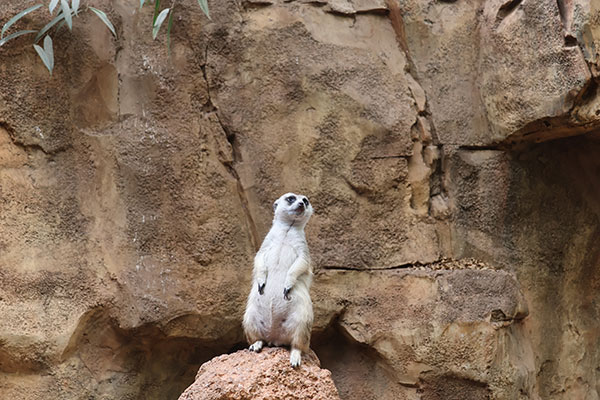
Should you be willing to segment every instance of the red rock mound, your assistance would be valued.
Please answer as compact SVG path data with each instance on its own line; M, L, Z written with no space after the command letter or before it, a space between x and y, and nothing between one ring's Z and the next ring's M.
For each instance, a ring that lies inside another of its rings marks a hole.
M289 351L282 348L265 348L259 353L253 353L246 349L235 353L216 357L202 365L197 374L195 382L180 396L179 400L235 400L288 399L303 400L322 399L327 400L340 399L329 370L320 368L320 362L313 352L303 355L302 364L298 369L292 368L289 362Z

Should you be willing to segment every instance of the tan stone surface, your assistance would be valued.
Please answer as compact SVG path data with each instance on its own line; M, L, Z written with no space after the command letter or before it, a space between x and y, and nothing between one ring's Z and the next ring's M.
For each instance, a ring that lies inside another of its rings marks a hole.
M451 2L405 0L399 2L403 12L407 44L418 80L428 94L429 108L440 142L453 145L478 146L519 141L539 141L588 132L598 128L597 116L583 117L589 107L598 110L597 97L593 92L596 86L592 74L597 76L598 20L600 14L593 2L504 1L500 0Z
M172 52L169 58L164 35L152 41L149 26L152 9L127 0L100 0L89 3L107 11L118 31L116 40L95 16L86 13L76 19L72 35L65 30L55 37L56 70L51 78L26 37L0 47L0 397L24 399L176 399L190 383L202 362L245 346L240 323L250 280L252 256L270 226L272 201L287 190L307 192L316 210L307 234L315 265L313 346L345 399L598 399L599 279L600 196L598 60L600 13L597 1L377 1L210 1L212 20L207 20L193 1L176 3L180 14L172 31ZM0 22L36 2L10 0L0 4ZM25 18L16 28L43 26L46 9Z
M599 162L596 155L600 148L597 139L579 137L545 144L514 155L498 151L459 150L451 155L455 168L450 180L454 182L450 194L459 205L454 235L459 239L454 242L455 252L483 259L499 260L501 268L514 268L529 306L530 317L524 320L525 333L530 337L535 358L537 392L542 399L580 398L593 400L598 392L598 372L597 367L598 347L590 344L598 339L598 318L600 310L595 303L599 279L597 239L599 234L600 188L597 183Z
M254 353L248 350L244 350L234 353L217 357L203 364L197 374L195 382L178 398L182 400L209 400L228 399L233 400L258 399L288 399L305 400L316 399L331 400L340 399L332 379L330 371L321 368L317 356L313 353L303 355L303 363L296 369L289 364L289 351L282 348L270 348L266 347L259 353Z
M209 44L207 75L210 85L215 87L211 94L225 128L238 150L235 167L249 201L249 210L261 235L267 232L270 222L270 209L265 206L282 190L310 191L312 202L322 206L310 229L318 233L318 239L312 246L318 265L359 268L384 268L417 261L430 263L439 257L432 225L424 217L413 212L411 204L412 190L405 177L410 174L413 149L411 127L416 123L417 113L409 85L405 55L398 47L391 24L381 23L382 17L368 14L357 18L356 22L325 12L314 5L281 4L258 9L244 15L245 22L236 33L236 40L215 40ZM242 74L237 65L246 65ZM372 235L362 235L363 230L369 231ZM357 235L361 235L362 241L354 240ZM334 244L327 240L336 237Z
M462 398L464 391L473 391L477 396L467 398L518 398L519 394L528 398L536 398L533 386L535 372L532 348L526 336L521 322L528 314L527 304L514 277L506 272L493 270L481 263L463 262L448 262L428 268L418 268L364 273L353 271L343 272L325 271L319 274L315 288L315 302L323 315L322 306L328 307L341 340L329 333L316 336L315 348L325 366L331 369L343 398L376 398L417 399L422 392L427 396L442 392L448 398ZM365 383L359 376L366 371L370 371ZM332 322L316 320L316 324L331 326ZM333 294L327 289L336 286L338 293ZM505 382L514 382L507 387Z

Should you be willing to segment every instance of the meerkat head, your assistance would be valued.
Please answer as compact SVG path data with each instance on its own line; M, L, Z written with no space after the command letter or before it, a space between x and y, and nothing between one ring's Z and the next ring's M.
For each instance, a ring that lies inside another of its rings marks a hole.
M313 212L312 206L306 196L292 193L286 193L276 200L273 205L274 215L274 220L278 220L284 222L297 224L300 226L304 226L308 221Z

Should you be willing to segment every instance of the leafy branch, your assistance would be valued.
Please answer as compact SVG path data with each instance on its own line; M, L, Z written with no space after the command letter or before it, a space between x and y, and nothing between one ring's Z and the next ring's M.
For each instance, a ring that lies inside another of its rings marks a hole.
M33 46L51 75L54 67L54 57L53 42L50 35L51 30L56 26L55 32L65 25L71 30L73 26L73 18L79 16L81 12L91 11L99 17L116 37L116 33L114 27L104 12L93 7L88 6L85 10L80 11L80 0L60 0L60 8L58 6L59 0L50 0L48 7L51 16L57 11L57 15L39 31L31 30L24 30L15 32L5 37L4 36L9 29L13 25L25 16L41 8L44 4L37 4L20 12L10 19L2 28L0 35L0 47L9 41L23 35L37 33ZM46 34L42 47L36 44Z
M89 6L82 10L80 6L80 0L49 0L48 7L51 17L56 12L56 16L41 29L39 31L33 30L23 30L17 31L6 36L5 35L14 24L27 15L34 12L43 7L43 4L37 4L18 13L5 23L0 32L0 47L12 40L24 35L37 33L33 45L34 48L51 75L54 67L54 57L53 42L50 35L54 28L54 34L66 24L69 30L72 30L73 24L73 18L77 17L84 12L90 11L96 15L107 27L116 38L117 35L115 29L105 12L96 8ZM155 0L154 7L152 38L156 38L163 22L168 18L167 35L167 46L170 52L170 36L173 23L173 18L176 0L172 0L170 7L160 10L161 5L159 0ZM200 7L206 16L210 19L207 0L197 0ZM144 6L147 0L140 0L140 9ZM43 47L37 44L44 35Z
M160 11L161 4L161 0L155 0L154 6L153 25L152 36L155 41L162 24L168 17L167 34L167 47L170 53L170 34L173 23L173 19L176 0L172 0L171 6L170 8L166 8ZM200 7L203 12L209 19L211 18L209 12L207 0L197 0ZM141 9L146 2L146 0L140 0L140 7Z

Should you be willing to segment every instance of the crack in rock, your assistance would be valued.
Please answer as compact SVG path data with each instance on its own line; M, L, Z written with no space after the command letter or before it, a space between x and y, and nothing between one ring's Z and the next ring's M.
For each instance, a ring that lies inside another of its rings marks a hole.
M456 270L495 270L491 266L479 260L472 258L457 259L445 258L440 258L432 262L422 262L416 261L388 267L376 268L362 268L347 266L339 266L325 265L320 267L319 270L343 271L360 272L368 272L387 271L407 269L411 269L427 271Z
M522 2L522 0L509 0L509 1L503 4L499 9L496 16L496 24L500 24L505 18L515 11Z
M250 210L248 197L245 190L240 177L235 167L236 164L242 161L240 150L234 134L230 132L229 128L224 124L217 108L212 99L209 81L207 74L208 64L208 44L205 50L205 63L202 69L204 79L206 84L207 92L207 102L208 108L205 112L214 114L219 125L231 149L231 156L230 160L225 160L221 159L219 160L236 182L236 188L238 195L244 214L250 238L251 243L256 252L259 248L258 232L255 221Z

